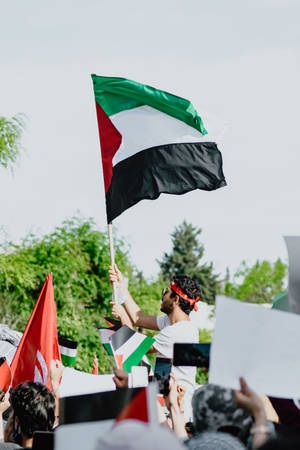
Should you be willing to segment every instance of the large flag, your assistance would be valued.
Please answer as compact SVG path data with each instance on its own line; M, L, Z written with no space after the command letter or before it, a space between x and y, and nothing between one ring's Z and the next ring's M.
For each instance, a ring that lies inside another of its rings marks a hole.
M51 272L47 277L37 301L30 317L19 345L11 365L12 375L12 388L18 384L25 381L36 381L44 384L51 388L49 373L51 360L56 359L61 360L58 344L56 313L56 309L52 279Z
M58 336L59 348L60 353L63 365L65 366L69 366L73 367L76 363L76 359L78 342L74 341L73 341L62 336Z
M222 156L216 144L205 137L207 133L200 117L190 101L161 90L123 78L97 76L92 74L93 80L101 148L106 198L107 216L109 223L127 209L143 199L157 199L161 193L182 194L195 189L214 190L226 185L222 167Z
M155 341L156 340L140 333L134 331L125 325L117 331L113 333L110 337L110 343L118 368L121 368L130 373L132 366L137 366Z

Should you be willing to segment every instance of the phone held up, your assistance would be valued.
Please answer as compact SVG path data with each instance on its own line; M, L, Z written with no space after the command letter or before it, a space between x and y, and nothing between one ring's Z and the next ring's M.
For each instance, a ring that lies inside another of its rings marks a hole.
M194 366L209 369L209 363L210 351L211 343L190 343L192 344L184 343L174 343L173 364L175 366Z

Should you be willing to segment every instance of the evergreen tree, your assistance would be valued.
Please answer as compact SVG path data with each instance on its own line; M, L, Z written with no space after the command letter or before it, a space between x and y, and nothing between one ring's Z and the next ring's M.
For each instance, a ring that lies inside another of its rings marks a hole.
M175 229L171 236L173 247L170 253L164 253L162 260L158 261L161 271L161 275L164 281L169 282L174 275L185 274L197 280L201 286L202 292L202 300L210 304L214 303L218 284L218 275L214 274L213 263L209 263L200 264L200 261L204 254L204 247L198 238L202 230L185 221Z

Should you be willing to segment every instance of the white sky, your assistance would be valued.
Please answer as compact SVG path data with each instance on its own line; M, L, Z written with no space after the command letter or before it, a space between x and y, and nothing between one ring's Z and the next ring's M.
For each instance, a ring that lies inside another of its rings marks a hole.
M224 125L226 132L220 136L219 147L222 152L228 187L212 192L197 191L181 196L163 196L155 201L144 201L122 214L115 222L119 231L130 243L133 262L148 276L155 275L159 269L155 260L171 248L170 233L184 219L203 229L202 238L206 250L205 259L214 262L217 271L224 272L227 265L234 270L244 258L251 264L258 258L274 259L287 256L282 234L299 234L300 222L299 202L300 184L299 168L300 164L298 128L300 98L299 79L300 55L299 0L189 0L184 2L173 0L132 1L72 0L44 2L11 0L1 6L0 49L0 114L7 116L23 111L27 116L27 126L23 141L26 151L13 175L0 168L0 223L12 239L18 239L30 231L46 233L79 210L84 217L93 216L102 231L106 224L103 182L98 133L92 85L90 73L127 77L182 96L192 101L201 115L210 117Z

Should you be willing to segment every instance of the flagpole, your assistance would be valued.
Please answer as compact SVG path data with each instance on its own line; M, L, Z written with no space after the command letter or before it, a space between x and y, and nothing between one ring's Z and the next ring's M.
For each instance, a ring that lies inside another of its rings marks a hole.
M110 252L111 266L114 266L115 262L115 254L114 249L113 234L112 223L108 223L108 228L109 242ZM112 285L113 289L113 300L117 303L118 303L117 286L115 282L114 281Z

